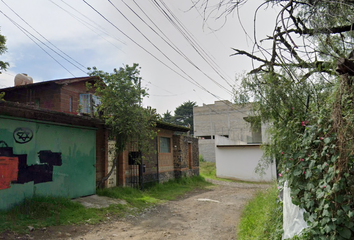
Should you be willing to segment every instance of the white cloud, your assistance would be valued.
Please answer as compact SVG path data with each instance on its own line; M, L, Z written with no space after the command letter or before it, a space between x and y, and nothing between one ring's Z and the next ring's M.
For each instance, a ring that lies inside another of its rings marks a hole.
M3 88L10 87L14 86L14 78L16 75L17 74L9 71L3 71L0 75L0 88Z
M131 41L113 26L106 21L83 2L64 0L79 12L86 15L92 22L67 6L62 1L24 0L5 2L34 28L73 59L86 67L96 66L105 71L110 71L125 64L139 63L142 68L141 75L146 81L149 81L155 85L149 85L151 97L145 101L147 105L157 108L159 112L164 112L168 109L172 111L183 102L190 100L200 103L211 103L217 99L205 91L200 89L166 67ZM184 75L174 64L178 66L209 91L223 99L230 99L231 95L226 91L220 88L207 77L203 73L205 73L219 83L231 89L196 52L182 36L156 8L151 1L137 1L140 6L162 31L161 36L165 33L180 50L194 63L201 69L202 73L190 64L173 50L144 24L120 1L113 1L116 5L133 24L173 62L168 60L157 50L106 1L87 0L94 7L118 28L167 65ZM217 64L228 77L231 83L234 79L234 74L252 68L248 58L236 57L229 57L233 52L231 47L249 50L253 45L247 41L242 29L238 23L236 17L230 17L223 28L213 33L206 28L202 29L202 20L195 10L187 11L191 4L190 0L171 1L165 2L194 36L203 49L209 53ZM4 16L0 14L1 33L7 37L8 52L0 56L1 60L9 61L11 65L9 70L15 74L24 72L33 77L35 81L39 81L72 77L72 75L45 53ZM38 43L75 76L83 76L86 72L85 68L81 71L45 47L42 43ZM245 27L252 32L253 22L252 5L263 0L252 1L251 8L245 8L240 13L245 21ZM42 38L30 28L0 1L0 7L3 12L37 37ZM10 77L3 73L0 77L0 84L13 85L13 76L9 82ZM125 1L142 17L153 27L156 28L131 1ZM88 22L91 29L95 25L94 32L78 21L78 17ZM56 6L54 2L74 14L75 18ZM220 22L212 19L208 24L219 27ZM272 27L268 20L268 26L264 27L264 31ZM125 45L114 38L123 39ZM107 32L110 36L103 34L101 30Z

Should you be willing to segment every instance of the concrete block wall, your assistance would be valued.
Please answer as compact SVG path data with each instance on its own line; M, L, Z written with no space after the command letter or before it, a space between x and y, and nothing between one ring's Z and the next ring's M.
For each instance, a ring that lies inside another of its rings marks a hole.
M230 139L237 142L237 144L246 144L252 137L251 124L243 119L253 114L252 113L250 105L235 105L228 101L215 101L215 103L201 106L197 106L193 108L194 126L194 136L199 138L199 152L203 157L205 161L211 162L215 162L215 136L219 135L222 136L226 136Z
M204 160L204 161L211 162L215 162L215 139L199 139L199 154L203 156Z
M228 101L217 101L213 104L193 107L194 127L194 136L199 137L210 136L212 139L216 135L220 135L224 136L227 135L231 139L235 140L239 140L240 142L247 143L247 136L252 136L252 132L250 128L250 123L246 122L243 118L251 115L251 109L249 105L241 106L233 104Z

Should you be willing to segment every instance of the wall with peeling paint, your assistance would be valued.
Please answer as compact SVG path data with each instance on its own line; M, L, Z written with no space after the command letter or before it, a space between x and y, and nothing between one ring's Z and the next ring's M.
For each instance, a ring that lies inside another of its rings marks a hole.
M96 129L85 127L78 127L26 119L9 117L0 115L0 210L7 209L34 195L43 195L60 196L72 198L94 194L96 181Z

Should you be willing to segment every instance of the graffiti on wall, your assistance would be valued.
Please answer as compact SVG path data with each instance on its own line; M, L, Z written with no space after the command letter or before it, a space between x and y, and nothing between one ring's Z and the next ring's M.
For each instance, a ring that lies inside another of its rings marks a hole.
M38 152L38 157L41 164L27 165L27 154L13 154L13 148L8 146L5 141L0 141L0 190L10 188L10 184L22 184L34 181L34 185L35 184L53 181L53 167L62 165L61 153L57 152L53 152L50 150L42 150ZM19 140L20 139L24 141L19 143L21 144L28 142L34 137L32 131L27 131L30 129L21 128L17 128L14 133L14 139L15 135L20 136ZM16 130L18 132L15 134Z
M33 133L31 129L27 128L20 127L20 128L15 129L14 133L13 134L14 139L16 143L23 144L27 143L31 141L33 137Z

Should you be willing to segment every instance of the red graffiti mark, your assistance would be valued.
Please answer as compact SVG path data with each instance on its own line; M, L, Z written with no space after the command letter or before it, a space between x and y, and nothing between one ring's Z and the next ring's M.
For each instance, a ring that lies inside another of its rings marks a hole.
M18 157L6 157L0 156L0 190L8 188L10 188L10 185L11 181L17 181L18 175Z

